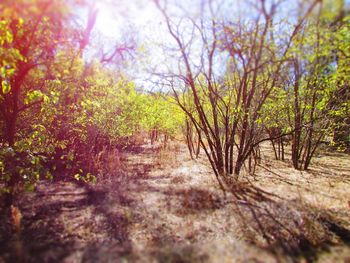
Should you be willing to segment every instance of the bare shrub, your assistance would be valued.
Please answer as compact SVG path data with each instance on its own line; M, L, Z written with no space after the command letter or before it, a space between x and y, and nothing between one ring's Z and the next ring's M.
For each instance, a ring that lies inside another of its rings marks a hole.
M164 168L169 167L175 167L179 165L179 162L176 156L176 152L175 154L170 148L166 147L158 147L156 153L156 164Z
M116 148L109 150L105 147L95 156L93 160L94 170L99 177L106 178L119 175L123 172L124 168L123 159L122 153Z

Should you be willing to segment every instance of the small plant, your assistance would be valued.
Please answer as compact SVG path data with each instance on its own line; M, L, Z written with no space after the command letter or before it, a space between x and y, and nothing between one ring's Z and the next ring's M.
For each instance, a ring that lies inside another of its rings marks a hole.
M95 183L96 181L96 177L92 174L88 172L89 173L84 174L83 170L81 169L79 169L79 173L76 173L74 176L75 180L80 181L87 183Z
M42 178L51 179L52 175L50 171L45 167L46 157L39 154L35 154L29 151L17 151L10 147L0 148L0 169L1 175L0 182L6 186L2 188L2 192L12 195L15 191L19 190L23 187L27 190L31 191L34 190L36 181Z

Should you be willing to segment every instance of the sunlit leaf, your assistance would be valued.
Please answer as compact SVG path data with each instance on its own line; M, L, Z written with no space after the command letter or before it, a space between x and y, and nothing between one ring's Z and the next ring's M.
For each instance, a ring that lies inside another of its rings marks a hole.
M1 84L2 84L2 90L3 94L6 94L10 92L11 91L11 87L9 82L7 80L3 80Z

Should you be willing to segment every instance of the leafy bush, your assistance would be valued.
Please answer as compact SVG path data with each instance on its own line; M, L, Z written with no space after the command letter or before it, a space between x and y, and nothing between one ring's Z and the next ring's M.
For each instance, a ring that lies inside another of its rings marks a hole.
M29 151L16 151L10 147L0 148L0 171L2 175L0 179L0 182L5 184L5 187L1 190L8 193L13 193L16 189L13 188L16 186L23 186L27 190L34 190L35 182L40 179L51 179L52 175L45 165L47 161L47 157L39 154L35 154Z

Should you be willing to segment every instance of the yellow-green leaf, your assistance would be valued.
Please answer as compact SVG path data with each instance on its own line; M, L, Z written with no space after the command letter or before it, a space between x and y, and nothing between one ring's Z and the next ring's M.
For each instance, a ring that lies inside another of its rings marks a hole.
M8 81L7 80L3 80L1 84L2 84L2 90L3 94L6 94L10 92L11 88L11 87Z

